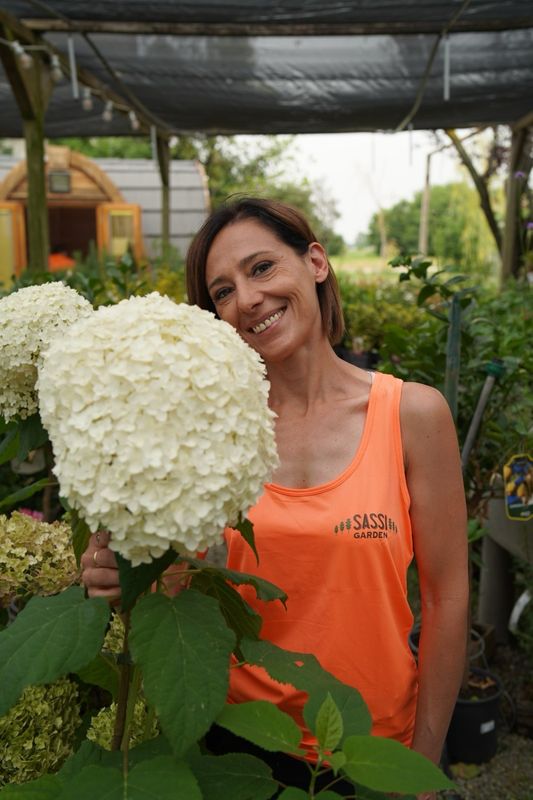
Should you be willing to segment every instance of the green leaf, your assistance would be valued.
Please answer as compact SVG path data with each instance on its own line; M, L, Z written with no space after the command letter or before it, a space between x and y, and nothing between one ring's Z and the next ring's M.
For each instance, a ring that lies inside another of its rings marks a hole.
M26 686L49 683L70 672L74 672L86 665L94 658L101 648L110 612L108 603L102 598L85 599L83 589L79 587L72 587L53 597L33 597L10 626L0 632L0 716L15 703Z
M203 800L267 800L272 797L278 785L272 778L271 771L265 762L249 754L243 753L231 753L220 756L201 756L189 761L202 792Z
M129 640L132 655L141 668L144 680L143 686L148 701L156 710L163 732L169 741L175 754L181 755L207 731L224 704L228 687L229 658L235 643L235 636L227 627L215 600L199 593L186 591L174 598L156 594L146 596L137 603L132 612Z
M24 461L30 451L35 450L44 445L48 440L48 433L44 428L39 414L37 413L20 421L19 426L19 446L16 458L20 461Z
M28 485L4 498L0 502L0 509L7 508L16 505L32 496L52 483L48 478L44 478L32 484Z
M90 765L121 768L122 762L122 754L119 752L111 752L86 739L76 752L71 755L65 762L57 774L63 784L67 783L76 777L83 768Z
M16 457L19 447L19 434L18 425L15 423L10 423L11 427L8 426L5 435L0 443L0 465L12 460L12 459Z
M238 644L242 638L257 639L261 628L262 622L260 615L256 613L233 587L229 585L223 577L213 572L202 572L193 575L190 588L201 592L216 599L228 626L235 632Z
M420 754L404 746L395 740L374 736L351 736L344 741L343 750L347 759L342 769L352 780L376 790L388 792L408 792L417 793L442 789L454 788L454 784L431 762Z
M427 299L435 294L437 290L434 286L430 285L424 285L420 290L417 297L417 306L422 306Z
M259 564L259 558L255 544L253 525L249 519L245 518L239 520L238 524L234 526L234 529L238 531L250 547L255 555L257 564Z
M366 734L370 732L371 718L367 708L359 692L355 689L341 682L321 667L317 659L313 655L286 651L267 641L242 640L241 647L247 662L264 668L272 678L283 683L288 683L309 694L309 698L304 708L304 718L308 727L312 730L319 710L329 691L341 714L344 728L343 737L355 734Z
M252 701L235 704L227 704L216 719L217 724L250 741L266 750L274 752L279 751L290 753L298 752L301 736L301 730L295 721L287 714L281 711L272 703L265 701Z
M119 553L115 553L119 574L119 578L121 589L121 611L129 611L134 605L138 597L149 589L154 581L177 559L178 555L171 547L161 557L154 559L149 564L141 564L136 567L132 567L131 562L123 557Z
M339 800L340 795L332 790L324 790L315 795L315 800Z
M150 760L158 756L172 756L172 750L168 741L164 736L160 735L155 738L145 741L133 748L129 750L128 760L130 768L143 761Z
M327 756L327 761L331 767L335 774L337 774L338 770L343 766L346 760L345 754L341 751L337 751Z
M0 789L0 797L4 800L58 800L61 792L61 782L57 776L47 774L35 780L19 785L7 785Z
M131 769L125 779L119 769L93 765L85 766L79 773L63 784L62 793L58 796L58 800L131 800L175 800L180 797L189 800L203 800L195 778L189 766L183 762L178 762L167 756L160 756L140 763Z
M118 667L109 657L99 653L90 663L80 669L76 672L80 679L86 683L98 686L109 692L112 696L113 700L117 699L120 672Z
M208 575L219 575L230 582L236 585L252 585L259 600L270 601L279 600L285 605L287 598L286 593L281 589L268 581L253 575L221 567L208 566L201 560L182 556L180 560L190 564Z
M305 791L299 788L293 787L288 787L280 794L278 800L309 800L309 794Z
M88 546L91 533L87 524L79 515L75 509L69 509L68 511L72 534L72 543L78 569L80 567L81 557L87 548Z
M314 732L317 738L320 748L324 751L330 751L334 750L342 739L343 731L343 723L341 714L329 691L318 712Z
M181 797L185 800L202 800L202 796L196 779L191 769L185 762L176 761L170 756L159 756L151 760L142 762L136 766L129 772L127 782L127 793L123 795L129 800L176 800ZM99 795L95 794L90 799L89 795L86 800L94 800Z

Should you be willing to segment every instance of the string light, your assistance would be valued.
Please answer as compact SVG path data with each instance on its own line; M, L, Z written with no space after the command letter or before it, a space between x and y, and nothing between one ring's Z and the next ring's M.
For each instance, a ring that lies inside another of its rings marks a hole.
M93 107L93 100L92 96L91 91L88 87L84 87L83 92L82 107L84 111L91 111Z
M130 122L132 130L136 131L140 129L140 123L134 110L129 110L128 115Z
M16 41L11 42L11 46L15 55L19 61L20 66L24 69L30 69L33 65L33 60L31 55L25 51L20 42Z
M112 120L113 116L113 105L112 101L108 100L105 105L104 112L103 110L102 117L105 122L109 122Z
M57 83L61 81L63 77L63 73L60 64L59 58L56 54L52 54L50 66L51 66L51 77L54 82Z

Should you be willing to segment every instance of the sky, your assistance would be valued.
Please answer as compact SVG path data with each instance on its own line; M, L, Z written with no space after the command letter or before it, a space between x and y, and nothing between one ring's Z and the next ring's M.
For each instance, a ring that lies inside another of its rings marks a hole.
M380 206L386 208L404 198L409 199L424 186L427 154L435 150L436 146L433 136L425 130L393 134L375 133L319 134L296 135L292 150L297 175L302 169L311 181L322 183L328 195L335 200L340 216L334 227L344 238L347 243L354 243L358 233L366 232L370 219ZM464 173L459 166L453 147L431 156L431 183L438 184L464 179Z

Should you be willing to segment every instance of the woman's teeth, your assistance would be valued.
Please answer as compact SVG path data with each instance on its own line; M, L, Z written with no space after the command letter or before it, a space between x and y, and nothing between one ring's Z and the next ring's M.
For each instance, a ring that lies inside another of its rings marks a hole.
M263 331L269 327L280 318L283 314L285 310L280 310L269 317L258 325L252 328L253 333L257 334Z

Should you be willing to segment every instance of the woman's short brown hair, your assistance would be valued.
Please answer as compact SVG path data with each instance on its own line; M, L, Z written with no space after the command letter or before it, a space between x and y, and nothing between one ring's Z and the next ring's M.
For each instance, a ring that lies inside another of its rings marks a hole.
M278 239L290 247L299 255L304 255L312 242L318 241L302 212L280 201L251 197L244 197L227 202L210 215L192 241L187 255L186 270L188 302L216 313L215 308L207 289L205 275L207 258L214 239L221 230L228 225L241 220L252 219L256 220L272 231ZM325 281L316 285L324 331L332 345L339 343L344 332L344 322L338 284L329 260L328 261L329 272Z

